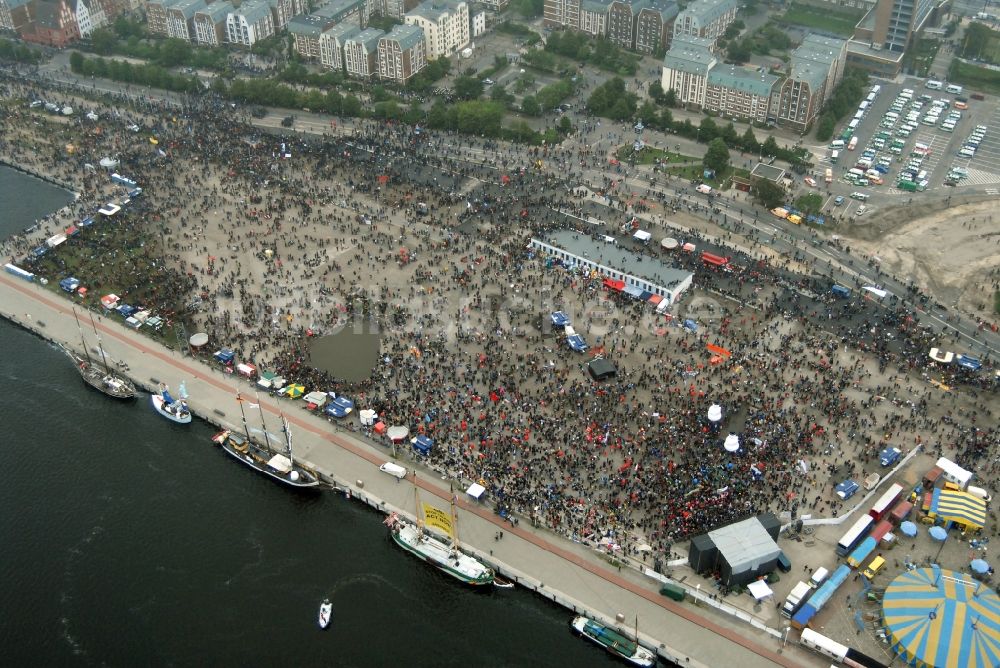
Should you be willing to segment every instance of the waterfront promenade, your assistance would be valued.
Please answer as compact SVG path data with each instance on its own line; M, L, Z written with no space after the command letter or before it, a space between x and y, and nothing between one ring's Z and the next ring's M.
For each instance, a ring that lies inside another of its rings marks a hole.
M529 587L564 604L613 621L616 614L622 614L628 629L638 616L641 639L660 648L661 655L691 666L825 666L818 656L804 652L791 640L780 653L782 640L689 603L678 604L659 595L654 581L628 568L619 572L586 547L561 540L524 522L514 527L493 513L488 506L474 503L457 486L460 534L465 546L475 550ZM413 483L419 484L423 501L445 508L452 493L448 483L422 471L402 482L380 473L376 467L390 456L388 447L374 445L301 410L302 403L261 396L261 404L272 431L276 431L278 411L284 412L293 426L297 456L344 487L378 505L410 514L414 513ZM175 385L185 380L193 411L211 421L239 429L240 420L235 391L250 389L245 380L215 370L200 361L169 350L141 334L125 328L118 319L102 318L98 324L105 349L116 359L126 360L136 381L150 388L156 379ZM41 287L6 275L0 276L0 311L6 316L54 341L80 348L79 336L70 301ZM135 410L151 410L147 401L141 401ZM92 333L87 345L94 346ZM494 538L502 530L503 540Z

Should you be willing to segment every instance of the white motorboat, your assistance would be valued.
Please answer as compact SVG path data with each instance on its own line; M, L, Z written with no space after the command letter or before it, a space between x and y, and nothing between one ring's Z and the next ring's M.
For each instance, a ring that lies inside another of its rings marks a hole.
M176 400L170 395L168 389L162 385L160 394L155 394L151 395L152 404L155 410L161 415L169 420L181 424L189 424L192 420L192 415L186 403L183 399Z
M332 616L332 604L329 599L324 599L319 608L318 623L321 629L326 629L330 624Z

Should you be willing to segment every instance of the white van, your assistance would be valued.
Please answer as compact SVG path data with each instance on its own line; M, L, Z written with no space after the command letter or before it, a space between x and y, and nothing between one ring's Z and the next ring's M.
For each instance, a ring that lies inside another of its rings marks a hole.
M985 489L978 487L969 485L965 491L972 495L980 498L988 502L992 501L991 500L991 496Z
M407 474L407 470L406 468L391 462L386 462L379 467L380 471L401 479L405 478Z
M848 129L849 128L852 130L858 129L857 128L860 122L859 119L853 119L848 125Z
M939 81L935 80L928 80L925 84L925 88L933 90L941 90L943 87L943 83Z
M830 145L831 150L832 149L840 149L844 148L845 144L846 143L842 140L834 140Z
M953 94L961 94L963 90L963 87L958 85L953 84L949 84L946 88L946 92Z
M818 588L825 582L829 575L829 571L824 567L820 567L815 570L809 580L809 585L814 588Z
M855 113L854 118L855 119L861 119L864 117L864 113L866 113L862 110L860 110Z

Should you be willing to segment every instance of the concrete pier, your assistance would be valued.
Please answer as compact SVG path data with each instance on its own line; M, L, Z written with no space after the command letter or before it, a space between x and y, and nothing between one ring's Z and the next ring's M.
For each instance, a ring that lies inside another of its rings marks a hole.
M496 567L504 575L575 612L587 614L631 634L633 621L638 617L640 640L664 658L686 666L757 668L767 666L826 666L830 664L772 630L763 630L689 602L677 603L658 594L658 581L630 568L615 568L593 550L534 527L526 520L515 526L464 494L464 489L405 458L399 462L414 472L401 481L378 470L379 465L392 457L390 449L330 424L326 419L303 410L303 402L260 395L260 405L269 424L277 431L277 415L282 412L292 426L297 457L350 497L385 512L395 510L410 517L415 513L413 485L419 485L421 500L444 509L454 494L457 498L458 527L463 547ZM152 390L158 379L175 387L183 379L190 397L188 402L193 412L208 421L227 428L241 429L240 411L234 395L253 389L244 378L225 373L205 362L171 350L141 333L127 328L118 316L103 316L96 321L104 348L115 360L125 360L130 366L129 375L141 386ZM52 341L79 350L80 339L70 300L38 284L0 273L0 314ZM136 410L152 410L147 399L136 406ZM621 626L614 621L619 613L625 621ZM91 331L87 346L96 345ZM413 568L428 567L415 562ZM81 382L80 391L88 391Z

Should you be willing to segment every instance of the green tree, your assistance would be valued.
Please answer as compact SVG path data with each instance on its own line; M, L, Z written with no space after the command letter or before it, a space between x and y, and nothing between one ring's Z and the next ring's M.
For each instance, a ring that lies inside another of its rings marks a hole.
M759 148L759 143L755 136L752 126L748 126L740 141L743 150L751 152L756 152Z
M650 98L659 104L663 104L665 95L665 92L660 81L655 79L648 87L648 91Z
M776 141L773 136L768 136L763 145L762 146L762 152L764 156L778 156L780 149Z
M540 106L536 98L531 95L527 95L522 99L521 108L522 113L531 116L538 116L541 110Z
M722 137L717 137L710 142L706 151L703 157L703 163L705 167L714 171L718 174L722 173L730 166L730 157L729 150L726 143Z
M753 55L748 40L734 40L729 43L727 47L726 53L727 61L739 64L748 62Z
M118 41L118 39L113 31L106 28L100 28L93 31L90 36L91 46L94 52L101 55L109 55L113 53Z
M781 205L785 202L785 192L783 188L774 182L764 179L757 179L752 187L752 195L756 201L768 209L772 209Z
M192 47L190 43L184 40L173 38L169 38L161 43L157 59L158 64L168 68L189 63L192 52Z
M719 135L719 130L717 125L712 118L707 116L702 119L699 125L697 136L700 142L709 143Z
M461 100L473 100L478 98L482 95L483 89L483 83L477 78L462 75L454 80L454 88L455 96Z
M490 99L495 102L502 104L506 107L510 107L514 101L514 97L509 93L504 85L496 84L490 91Z
M568 117L564 115L560 120L557 126L558 132L563 135L568 135L572 133L573 129L572 123Z
M816 132L816 140L823 142L828 141L833 135L836 123L836 119L832 113L827 112L822 115L817 123Z
M71 69L74 73L79 74L83 72L84 64L85 59L82 54L77 51L73 51L70 56L69 60Z
M676 108L678 105L678 101L676 92L672 87L665 92L663 103L664 105L671 108Z

